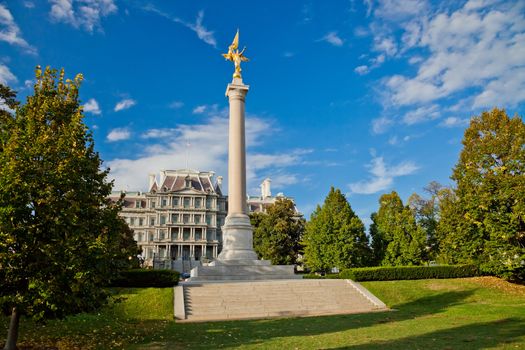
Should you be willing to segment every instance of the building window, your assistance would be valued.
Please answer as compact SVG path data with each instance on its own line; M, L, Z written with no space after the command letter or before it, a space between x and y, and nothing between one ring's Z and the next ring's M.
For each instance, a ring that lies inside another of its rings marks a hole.
M161 215L160 218L160 225L165 225L166 223L166 217L163 215Z
M173 207L178 207L180 204L179 197L173 197L172 202Z
M142 201L139 200L135 201L135 208L141 208L141 202Z
M155 208L156 203L155 202L153 199L150 203L150 207L153 208Z
M149 233L148 238L148 239L150 242L154 240L154 234L153 233Z
M183 202L183 204L184 208L188 208L190 207L190 203L191 199L188 197L184 197Z
M196 228L195 231L195 240L199 241L202 240L202 230L198 228Z
M139 218L139 226L143 226L144 224L144 219L143 218Z
M156 218L152 217L150 219L150 226L155 226L155 219Z
M130 225L133 226L135 225L135 219L136 218L132 217L130 219Z
M194 218L194 220L196 224L200 224L201 222L201 215L195 215Z
M206 201L206 207L207 209L211 209L211 205L212 201L211 203L211 198L207 198Z
M206 216L206 221L207 225L212 225L212 216L208 214Z
M200 198L195 198L195 208L201 208L202 203L202 199Z
M190 221L190 215L188 214L183 214L183 223L189 223Z
M161 207L163 207L167 206L167 199L164 197L162 197L161 202Z
M184 228L183 231L183 240L185 241L190 240L191 232L189 228Z
M165 230L160 230L159 233L159 240L164 240L166 235L165 232Z
M171 219L172 223L178 223L179 215L177 214L172 214Z

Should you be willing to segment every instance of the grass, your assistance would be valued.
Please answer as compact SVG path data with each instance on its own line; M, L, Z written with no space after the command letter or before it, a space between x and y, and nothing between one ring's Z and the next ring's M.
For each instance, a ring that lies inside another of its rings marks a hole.
M44 327L22 320L21 344L34 350L53 347L61 349L84 348L108 349L112 348L137 349L213 349L217 348L262 349L472 349L525 349L525 286L513 285L492 277L462 279L373 282L363 283L366 287L396 311L366 314L265 320L198 323L174 323L172 313L172 289L148 289L122 290L120 296L127 299L121 303L114 303L97 314L85 314L69 318L65 321L52 321ZM7 328L7 318L3 324Z

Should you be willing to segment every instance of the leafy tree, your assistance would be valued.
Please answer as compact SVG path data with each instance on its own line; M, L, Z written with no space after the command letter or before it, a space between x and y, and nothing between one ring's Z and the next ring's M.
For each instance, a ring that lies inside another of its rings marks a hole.
M34 95L28 97L26 103L17 109L11 124L5 146L0 154L0 294L0 306L11 318L5 349L15 349L18 335L18 327L21 314L39 320L65 317L66 315L96 309L106 301L108 293L103 287L123 269L129 266L137 252L130 230L118 215L119 207L108 200L112 185L107 179L108 170L101 170L102 162L94 148L92 136L82 121L83 117L78 98L78 90L83 76L79 75L72 81L65 80L63 70L57 78L57 71L48 68L43 72L37 67Z
M386 246L387 248L387 242L381 234L376 223L377 219L377 213L371 213L371 219L372 223L370 224L369 231L371 240L371 244L372 256L370 263L374 266L381 265L382 262L385 256Z
M328 271L334 267L341 269L345 268L366 266L370 262L371 254L363 223L359 217L353 211L345 197L340 190L332 187L324 202L323 206L318 206L311 216L310 220L307 224L303 242L304 248L304 259L307 266L316 271Z
M377 213L372 215L372 226L375 232L373 234L373 240L378 241L373 246L383 250L374 252L376 256L383 257L381 264L387 266L420 265L425 257L425 246L426 240L424 231L417 223L415 218L412 212L408 206L404 206L401 199L395 191L391 193L382 195L379 201L380 207Z
M438 242L436 233L439 220L439 194L443 186L434 181L424 188L425 192L430 195L430 198L424 198L415 193L410 196L408 200L408 205L414 215L419 226L424 230L426 237L426 245L427 249L426 253L425 260L435 260L437 255L438 247Z
M294 202L289 199L278 199L275 203L269 206L266 213L255 213L251 214L251 222L254 228L254 248L260 259L271 260L272 264L283 264L285 265L296 264L300 248L300 241L304 232L305 220L296 212Z
M13 112L19 104L16 98L16 93L7 86L0 84L0 152L1 152L7 139L9 130L13 121Z
M458 162L453 171L452 179L456 181L457 187L453 201L454 209L443 215L442 235L445 235L443 251L448 254L456 248L457 256L448 258L453 261L464 262L478 262L485 271L509 278L525 280L525 124L519 116L509 118L504 110L494 108L493 110L472 118L463 138L463 147Z

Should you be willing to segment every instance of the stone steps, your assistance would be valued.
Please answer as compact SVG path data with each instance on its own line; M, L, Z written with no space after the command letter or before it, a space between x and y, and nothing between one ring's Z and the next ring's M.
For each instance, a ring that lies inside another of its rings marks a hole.
M186 322L265 318L272 317L290 317L357 313L387 310L386 306L360 285L350 280L276 280L272 281L257 281L214 283L191 283L176 287L176 293L180 293L174 297L180 304L175 306L177 320Z

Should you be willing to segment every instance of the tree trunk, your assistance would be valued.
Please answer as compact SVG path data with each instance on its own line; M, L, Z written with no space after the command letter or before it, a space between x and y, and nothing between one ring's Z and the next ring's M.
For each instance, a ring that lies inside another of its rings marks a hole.
M3 350L16 350L18 349L16 345L18 336L19 326L20 313L16 306L12 308L12 313L11 315L9 328L6 342Z

